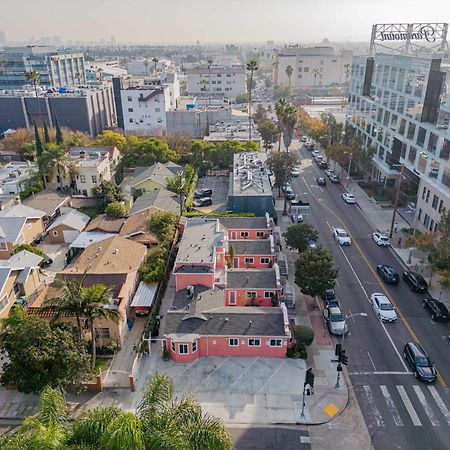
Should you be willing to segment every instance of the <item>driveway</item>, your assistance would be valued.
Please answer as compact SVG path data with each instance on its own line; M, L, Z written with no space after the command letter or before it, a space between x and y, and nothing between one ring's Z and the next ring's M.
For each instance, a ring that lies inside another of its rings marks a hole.
M306 368L305 361L301 360L269 358L217 357L200 358L190 364L177 364L170 361L166 362L160 360L157 370L166 372L173 377L177 398L188 392L196 397L205 411L220 417L227 423L251 424L285 423L295 423L301 421L302 395L304 376Z
M69 246L66 244L49 244L45 243L38 244L38 247L43 250L46 255L53 259L53 263L44 269L46 274L48 278L47 281L50 282L54 279L56 274L64 269L66 265L66 261L65 256L68 250Z
M211 206L201 207L194 207L196 210L207 213L213 212L214 213L222 213L226 212L229 178L227 177L203 177L198 179L197 189L203 188L207 188L212 189L213 193L212 198L213 203Z

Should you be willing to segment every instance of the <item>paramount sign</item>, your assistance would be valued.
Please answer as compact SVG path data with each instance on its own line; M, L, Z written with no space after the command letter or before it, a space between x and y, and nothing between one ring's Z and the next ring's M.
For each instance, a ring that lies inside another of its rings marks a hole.
M424 40L432 43L436 41L435 29L431 25L426 25L417 30L409 32L391 31L382 31L380 34L380 41L395 41L416 40Z

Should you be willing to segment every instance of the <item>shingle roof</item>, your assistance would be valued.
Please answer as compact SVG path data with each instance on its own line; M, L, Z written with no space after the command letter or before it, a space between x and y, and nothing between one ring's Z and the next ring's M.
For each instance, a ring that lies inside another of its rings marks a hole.
M15 243L17 239L21 233L27 219L26 217L0 217L0 241L4 242L8 242Z
M153 207L166 212L171 212L178 214L180 210L178 199L178 195L172 192L162 188L156 188L145 193L136 199L129 213L130 216Z
M51 230L55 228L60 225L65 225L75 230L82 231L86 226L89 223L90 217L74 209L69 212L63 214L58 217L47 230Z
M148 230L148 225L150 218L154 212L150 210L146 210L141 212L134 214L126 219L120 231L119 235L148 246L153 246L159 244L159 240L156 235Z
M0 211L0 217L16 217L37 218L41 218L45 216L45 212L28 206L23 204L17 204L10 208Z
M278 285L277 286L276 271L273 269L246 270L236 269L230 269L227 273L227 289L277 289Z
M233 246L235 255L271 255L271 242L267 239L261 239L259 240L230 240L228 245Z
M267 223L265 217L220 217L219 220L221 225L226 228L231 230L238 229L267 229Z
M13 255L7 260L0 260L0 267L6 267L15 270L21 270L27 267L36 268L40 265L39 264L43 259L42 257L26 250L23 250Z
M58 208L62 206L67 203L71 198L59 192L49 189L45 189L24 200L22 204L35 208L44 212L48 216L52 216Z
M114 218L104 215L106 214L101 214L90 222L84 230L88 232L92 231L96 231L114 233L119 233L125 221L125 218Z
M4 289L3 288L7 280L11 270L10 268L6 268L0 267L0 291Z
M130 182L130 186L134 187L143 182L150 179L162 185L166 185L167 178L171 178L175 176L177 172L182 170L182 166L178 166L178 171L175 163L170 163L169 168L164 164L158 162L143 171L139 169L138 173Z

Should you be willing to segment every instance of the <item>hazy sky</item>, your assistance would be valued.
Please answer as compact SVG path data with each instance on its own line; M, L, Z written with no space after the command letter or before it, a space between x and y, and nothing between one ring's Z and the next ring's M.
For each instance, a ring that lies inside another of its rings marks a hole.
M0 30L4 31L8 40L16 41L45 36L60 36L66 40L83 40L90 41L115 36L118 41L151 42L161 43L166 42L251 42L271 40L297 42L319 41L326 37L331 40L370 40L370 26L375 23L418 22L450 22L450 0L226 0L0 0Z

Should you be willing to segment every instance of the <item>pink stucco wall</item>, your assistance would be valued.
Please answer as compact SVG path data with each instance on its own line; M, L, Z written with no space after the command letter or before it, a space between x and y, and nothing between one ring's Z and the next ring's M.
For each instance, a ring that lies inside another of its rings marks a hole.
M235 255L233 263L233 268L238 268L247 269L251 268L262 269L266 269L272 267L275 262L275 255L256 255L246 254L244 255ZM253 264L248 264L245 262L247 258L253 258L254 261ZM261 258L269 258L269 263L265 264L261 263ZM236 264L236 260L237 262L237 267Z
M184 289L191 285L194 286L200 284L212 289L214 285L214 273L209 274L175 274L176 286L176 291Z
M248 289L244 290L234 289L225 289L225 298L226 306L251 306L271 307L272 303L271 298L265 298L264 295L265 292L278 292L274 290L264 290ZM236 298L236 304L230 304L229 300L230 298L230 292L236 292L235 296ZM256 299L248 299L247 294L248 291L252 292L256 292ZM277 293L281 294L281 290Z
M286 352L289 339L285 337L282 338L282 347L273 347L269 346L270 337L260 337L261 343L260 347L248 347L248 337L235 337L239 339L239 346L229 346L229 338L224 336L201 336L197 341L197 351L192 353L192 342L185 342L180 339L175 342L175 352L172 351L172 343L171 339L167 339L167 348L171 355L171 358L176 362L185 363L189 363L200 357L209 356L215 356L224 357L228 356L245 357L267 357L282 358L286 356ZM179 354L179 344L188 344L188 354Z
M250 230L244 229L239 229L233 230L229 229L227 230L228 234L228 239L233 240L240 240L247 239L252 240L263 239L263 237L257 236L258 231L259 232L263 232L266 239L268 237L270 233L268 229L254 229ZM246 238L241 236L241 232L248 232L248 237Z

